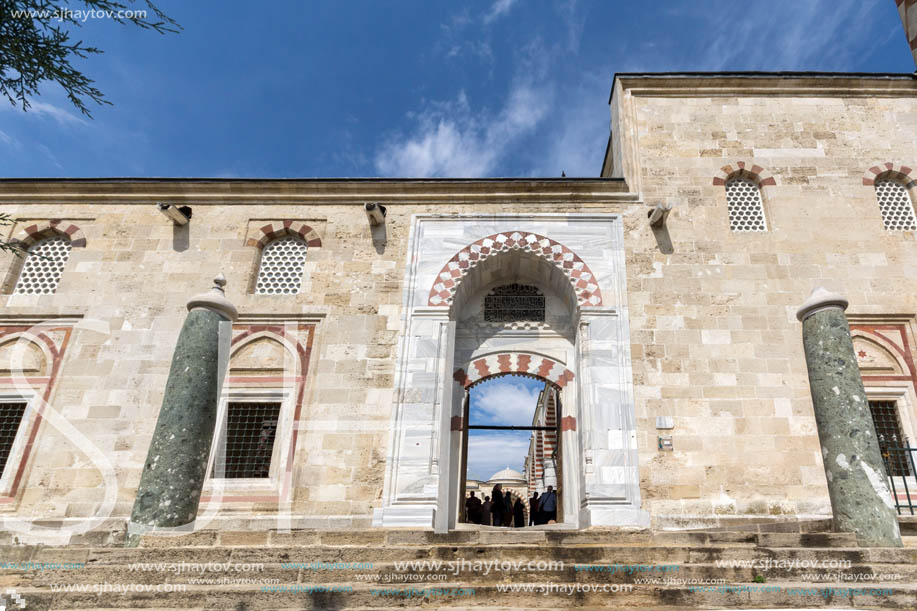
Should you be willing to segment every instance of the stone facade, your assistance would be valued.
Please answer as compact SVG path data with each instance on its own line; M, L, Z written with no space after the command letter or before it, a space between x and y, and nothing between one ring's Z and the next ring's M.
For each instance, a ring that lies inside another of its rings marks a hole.
M917 129L916 83L912 76L865 78L839 77L617 76L612 97L613 130L603 176L621 172L645 204L674 203L664 236L634 216L628 232L628 287L640 456L641 484L645 506L654 516L683 516L682 524L707 515L828 515L827 494L795 309L816 285L825 285L849 298L851 320L901 326L893 349L902 370L913 357L917 248L915 232L885 231L871 180L884 169L905 174L912 205ZM723 181L741 168L760 180L768 232L729 232ZM900 417L907 427L917 422L914 397L915 377L898 382ZM674 417L673 453L657 452L655 421L658 416Z
M907 435L917 430L915 352L917 237L913 231L885 231L871 180L889 175L904 182L913 201L917 140L917 85L913 77L618 75L611 94L612 132L601 178L457 180L5 180L0 183L0 206L17 220L5 236L29 244L49 235L67 235L73 246L54 294L12 294L22 263L6 256L0 343L0 402L24 396L45 411L27 413L0 482L0 511L8 530L28 530L27 525L123 528L133 504L187 302L223 271L227 296L238 307L223 402L244 396L282 401L269 477L258 481L209 481L201 504L210 528L422 526L449 529L455 524L465 375L510 371L532 373L562 387L563 504L571 525L683 526L740 518L795 519L830 515L796 309L817 284L845 294L866 380L866 390L895 397ZM546 324L489 326L479 323L479 301L493 285L517 279L542 283L547 302ZM299 294L254 294L260 254L272 238L298 234L308 245ZM767 232L731 232L724 183L739 174L760 186ZM156 211L158 201L193 208L191 223L179 227ZM663 226L651 229L646 213L659 203L675 205ZM362 206L369 201L387 206L385 223L371 227ZM17 349L13 341L37 323L46 323ZM657 436L672 435L673 452L660 451ZM657 430L660 416L675 423L673 429Z

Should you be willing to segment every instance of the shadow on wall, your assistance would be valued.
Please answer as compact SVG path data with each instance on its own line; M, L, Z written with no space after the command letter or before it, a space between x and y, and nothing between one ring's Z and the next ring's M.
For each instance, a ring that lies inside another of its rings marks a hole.
M658 247L661 253L666 254L671 254L675 251L669 235L668 229L666 223L658 227L651 226Z
M172 246L174 251L179 252L185 251L189 248L190 242L190 225L192 224L188 223L183 225L173 225L173 242Z
M377 225L371 225L371 233L373 246L378 254L384 254L387 241L387 232L385 223L381 223Z

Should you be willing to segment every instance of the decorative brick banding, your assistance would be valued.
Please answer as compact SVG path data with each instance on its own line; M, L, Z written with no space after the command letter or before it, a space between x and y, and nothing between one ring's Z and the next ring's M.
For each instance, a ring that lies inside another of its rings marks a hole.
M864 174L862 181L863 185L869 186L873 186L878 178L891 178L899 181L908 189L912 189L917 185L917 181L912 175L913 171L911 167L896 164L888 162L873 164Z
M44 239L52 237L64 236L69 237L71 246L76 248L85 247L87 243L85 235L79 227L69 222L58 219L52 219L27 226L17 234L13 241L25 248L27 248Z
M772 174L759 165L753 163L742 161L735 161L722 167L713 179L713 185L718 186L724 186L728 180L736 176L740 176L751 179L760 187L772 186L777 184Z
M428 305L439 306L451 305L462 278L472 269L489 257L513 250L521 250L543 258L561 270L571 284L576 295L578 306L602 306L602 295L595 276L585 262L569 248L547 237L529 232L514 231L495 234L478 240L470 244L454 255L438 274L430 291Z
M563 388L568 383L574 379L574 374L561 363L550 358L538 355L511 352L492 354L472 361L467 370L459 369L454 372L453 379L467 389L478 383L495 376L507 374L520 375L544 380L559 388Z
M257 232L260 236L257 239L253 237L248 239L246 243L247 246L254 246L262 249L271 241L277 238L288 236L297 236L306 241L309 248L318 247L322 247L322 242L320 236L310 226L298 221L288 220L273 221L259 228Z

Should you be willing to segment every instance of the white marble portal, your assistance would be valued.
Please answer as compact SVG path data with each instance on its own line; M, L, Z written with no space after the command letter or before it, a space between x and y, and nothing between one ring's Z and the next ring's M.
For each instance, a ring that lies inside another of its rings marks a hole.
M463 387L453 379L454 370L467 367L472 360L498 352L522 352L550 357L566 366L576 377L563 389L563 417L575 417L576 429L562 432L562 491L566 523L582 528L594 525L649 526L649 515L640 509L640 502L624 264L623 233L620 216L611 214L415 215L410 235L404 299L404 316L396 369L396 390L382 507L374 512L375 527L415 526L444 532L456 525L460 485L461 431L452 429L453 417L462 417ZM574 282L553 263L529 253L511 252L496 256L456 279L454 304L429 306L430 293L444 265L469 244L496 233L531 232L556 241L580 257L591 270L602 295L602 305L577 304ZM481 295L498 283L537 281L546 292L546 323L511 325L495 330L475 319Z

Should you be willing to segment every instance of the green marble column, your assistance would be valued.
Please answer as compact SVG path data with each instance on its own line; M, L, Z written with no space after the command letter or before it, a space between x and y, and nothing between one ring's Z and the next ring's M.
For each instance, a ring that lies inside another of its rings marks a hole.
M220 323L237 319L236 308L224 297L223 286L227 283L221 274L214 280L215 284L210 293L197 296L188 303L189 312L178 338L161 408L143 469L132 512L126 546L136 546L143 531L158 527L177 527L193 522L197 514L216 422L219 379L223 373L219 365Z
M822 288L817 288L796 313L803 326L803 340L812 397L836 531L855 533L860 546L902 547L898 522L865 392L860 375L845 313L847 300Z

